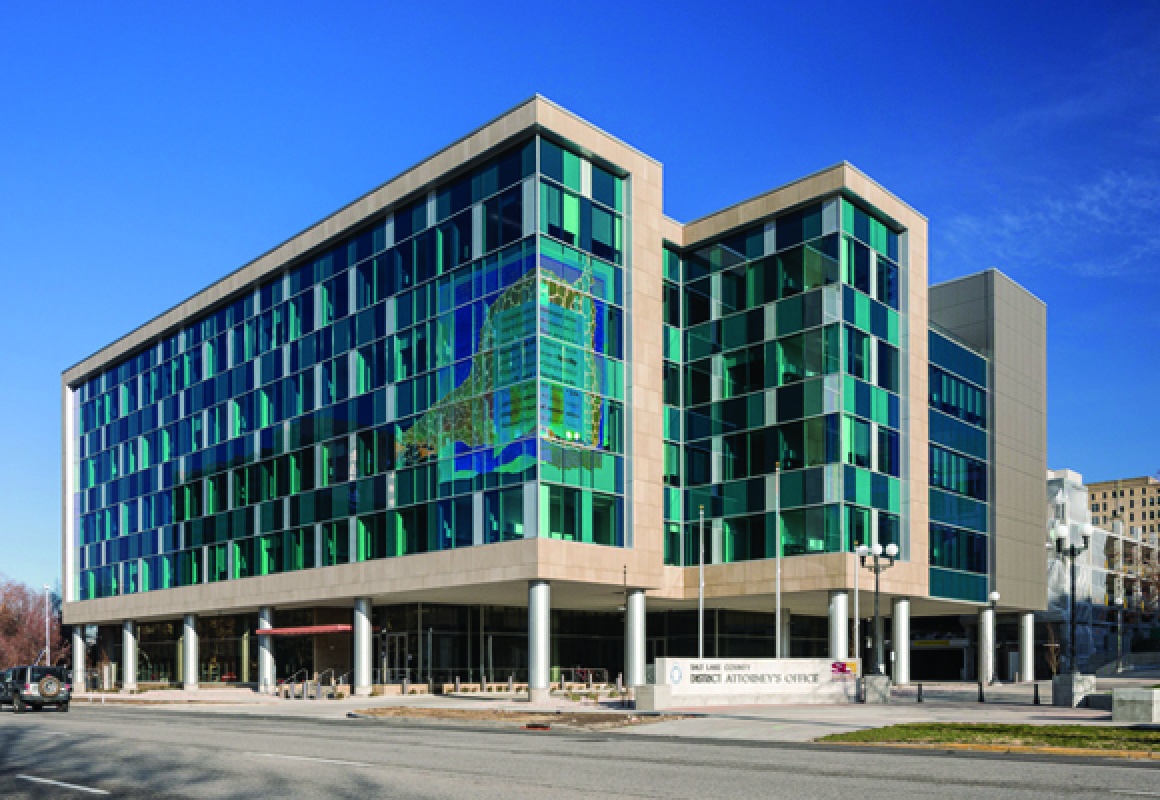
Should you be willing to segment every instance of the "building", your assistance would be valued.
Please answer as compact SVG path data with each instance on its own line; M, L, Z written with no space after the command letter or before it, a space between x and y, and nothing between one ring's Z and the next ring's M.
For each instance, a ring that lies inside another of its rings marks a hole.
M1147 502L1160 494L1160 482L1147 478L1105 482L1084 486L1082 475L1070 470L1048 471L1048 530L1062 523L1078 544L1085 525L1090 525L1090 546L1076 562L1076 659L1082 668L1092 670L1141 646L1155 635L1160 607L1160 576L1158 552L1158 534L1148 531ZM1070 638L1070 563L1051 548L1048 552L1048 609L1041 619L1052 625L1050 639L1066 648Z
M1092 483L1088 488L1090 496L1092 523L1108 527L1119 520L1130 530L1135 528L1141 536L1160 533L1160 481L1156 477L1149 476Z
M98 659L119 664L119 682L258 683L334 671L363 693L379 682L525 679L536 697L557 680L588 673L640 684L653 658L697 653L698 561L705 552L705 655L767 657L775 648L775 588L781 572L784 653L841 658L863 648L872 628L873 580L853 552L859 544L898 545L901 555L881 579L883 636L917 645L916 673L991 674L995 611L1026 626L1046 598L1041 495L1046 462L1046 311L1042 303L995 270L927 289L927 220L846 162L685 225L663 215L662 164L537 95L81 362L62 375L64 615L77 636L97 625ZM911 647L899 646L889 659L897 681L909 680ZM932 645L947 630L962 644Z

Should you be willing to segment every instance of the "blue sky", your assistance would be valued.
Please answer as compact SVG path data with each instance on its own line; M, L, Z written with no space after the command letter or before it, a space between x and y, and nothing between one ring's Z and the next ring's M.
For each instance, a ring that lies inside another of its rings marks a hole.
M663 18L645 3L437 4L324 3L170 4L6 2L0 12L0 271L5 287L0 336L0 572L36 585L59 578L59 374L67 367L533 93L540 92L664 162L667 214L689 220L846 158L929 217L932 281L997 266L1049 303L1049 463L1079 470L1090 479L1136 476L1160 471L1160 266L1160 7L1153 3L893 3L891 14L862 3L670 5Z

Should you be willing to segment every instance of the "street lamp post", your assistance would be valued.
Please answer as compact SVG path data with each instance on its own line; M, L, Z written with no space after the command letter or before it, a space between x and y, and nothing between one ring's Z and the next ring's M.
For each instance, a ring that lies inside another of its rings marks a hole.
M853 657L856 659L861 659L861 653L862 649L861 644L860 617L860 574L856 568L855 573L854 602L854 648ZM861 557L863 546L859 546L856 551Z
M885 551L881 545L876 543L873 547L861 546L856 551L859 557L861 566L873 572L875 576L874 612L875 618L875 663L871 674L882 675L884 666L883 645L881 630L880 603L880 576L882 572L894 565L898 552L897 544L892 543L886 546ZM872 564L867 565L867 559L872 557Z
M778 461L775 465L774 475L775 485L775 508L774 512L775 530L776 565L776 577L775 581L776 607L775 619L776 633L776 657L781 658L785 657L783 644L784 632L782 625L781 590L781 574L782 544L780 514L780 487L778 474L780 465Z
M1060 523L1054 527L1054 536L1056 551L1060 557L1070 559L1070 581L1071 587L1069 605L1070 610L1069 617L1069 667L1072 674L1078 674L1076 656L1076 594L1077 574L1076 561L1078 557L1090 547L1093 529L1090 523L1082 525L1082 545L1077 545L1069 542L1069 530L1067 525Z
M1125 602L1123 578L1116 578L1116 594L1114 599L1116 614L1116 672L1117 674L1123 671L1123 635Z
M49 600L49 595L50 587L46 583L43 587L45 594L45 639L46 643L45 652L45 666L51 666L50 635Z
M704 578L704 508L701 504L699 511L700 518L699 529L699 596L698 637L698 658L703 660L704 656L704 589L705 585Z
M991 684L998 684L997 671L997 658L998 652L997 633L998 629L997 618L997 606L1000 596L999 591L993 591L988 594L992 612L991 620L992 634L991 652L992 658L990 681Z

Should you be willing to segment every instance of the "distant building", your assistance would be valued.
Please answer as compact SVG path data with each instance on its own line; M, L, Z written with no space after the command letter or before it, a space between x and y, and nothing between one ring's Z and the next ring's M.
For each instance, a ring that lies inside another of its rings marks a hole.
M1061 521L1069 527L1073 541L1079 542L1085 524L1092 524L1091 546L1077 561L1076 592L1076 655L1081 668L1093 668L1131 650L1132 642L1149 637L1157 622L1157 534L1146 530L1143 523L1125 525L1120 508L1126 509L1137 521L1144 512L1144 503L1160 499L1160 482L1145 477L1122 482L1119 489L1114 481L1085 486L1081 474L1067 469L1047 472L1047 535ZM1047 551L1048 569L1047 611L1039 617L1052 628L1051 637L1065 649L1070 630L1070 563L1052 548ZM1121 621L1124 637L1119 637Z
M1139 528L1141 534L1160 534L1160 481L1153 476L1096 482L1088 486L1093 524L1110 527L1114 520L1122 521L1128 529Z

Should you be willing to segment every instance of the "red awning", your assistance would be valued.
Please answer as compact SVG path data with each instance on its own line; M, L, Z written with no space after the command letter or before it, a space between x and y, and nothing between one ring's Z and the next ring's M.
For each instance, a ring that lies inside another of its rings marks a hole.
M258 636L279 635L307 635L351 633L354 628L351 624L345 623L341 624L331 624L307 626L278 628L260 629L254 632ZM379 628L375 626L372 630L377 633Z
M325 625L261 629L256 631L257 635L305 635L350 633L353 629L351 624L329 624Z

